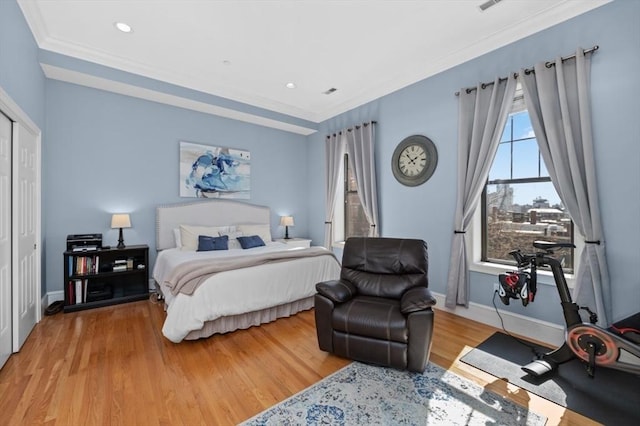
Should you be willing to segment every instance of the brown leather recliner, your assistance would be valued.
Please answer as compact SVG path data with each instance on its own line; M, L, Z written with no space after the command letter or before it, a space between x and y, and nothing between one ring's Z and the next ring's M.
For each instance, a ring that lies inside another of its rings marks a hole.
M345 244L340 279L316 284L315 311L317 335L320 349L344 357L364 362L419 372L424 372L430 354L434 316L432 309L436 302L428 289L428 261L427 246L425 241L414 239L378 238L349 238Z

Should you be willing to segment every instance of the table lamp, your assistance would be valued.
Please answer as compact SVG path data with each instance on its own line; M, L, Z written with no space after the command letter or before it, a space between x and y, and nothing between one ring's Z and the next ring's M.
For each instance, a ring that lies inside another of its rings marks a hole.
M112 214L111 229L119 228L119 236L117 248L120 249L125 248L123 237L123 228L131 228L131 223L129 214Z
M294 220L292 216L281 216L280 219L280 224L281 226L285 226L285 239L290 239L288 232L288 227L290 226L294 226Z

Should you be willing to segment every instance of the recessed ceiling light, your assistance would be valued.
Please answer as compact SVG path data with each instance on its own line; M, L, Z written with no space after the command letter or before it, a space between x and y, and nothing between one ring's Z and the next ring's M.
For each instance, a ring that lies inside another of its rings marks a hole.
M131 26L123 22L117 22L113 24L115 25L115 27L122 32L126 33L130 33L133 31Z
M285 85L288 89L294 89L296 88L296 84L292 82L290 82Z

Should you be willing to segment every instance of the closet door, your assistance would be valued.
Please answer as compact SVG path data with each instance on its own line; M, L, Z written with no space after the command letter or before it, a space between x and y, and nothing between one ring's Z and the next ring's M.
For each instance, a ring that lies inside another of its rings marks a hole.
M10 120L0 112L0 369L12 352L12 309L11 274L11 159L11 146L12 124Z
M39 150L38 138L18 123L13 126L13 240L14 247L13 270L14 291L13 296L14 300L13 311L14 329L13 344L15 353L19 350L39 319L39 295L40 291L39 260L37 243L39 202Z

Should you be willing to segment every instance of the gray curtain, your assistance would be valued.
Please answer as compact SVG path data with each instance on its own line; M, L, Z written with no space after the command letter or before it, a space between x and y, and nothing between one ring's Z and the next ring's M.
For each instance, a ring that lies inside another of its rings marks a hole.
M332 225L335 207L337 189L339 184L339 175L343 160L345 143L344 142L342 132L327 136L325 148L326 157L325 168L326 179L325 180L325 195L326 199L325 208L325 225L324 246L330 250L333 238L333 227Z
M607 326L612 318L611 296L603 233L601 225L593 148L589 89L590 81L590 55L585 56L583 49L578 49L575 59L564 61L560 58L550 64L540 63L534 67L534 73L521 72L525 100L540 150L554 185L580 233L586 239L585 249L581 252L574 293L574 301L580 305L595 307L599 316L598 325Z
M446 307L453 308L457 305L468 307L469 297L469 272L467 254L467 238L466 233L488 176L508 114L512 106L516 85L515 77L511 75L505 80L496 79L493 85L479 85L476 90L461 89L459 98L458 158L457 163L457 192L451 255L445 302Z
M378 208L374 145L375 136L374 129L374 123L370 122L356 127L351 130L346 132L346 148L351 168L354 172L357 183L359 197L369 224L370 224L369 237L379 237Z

